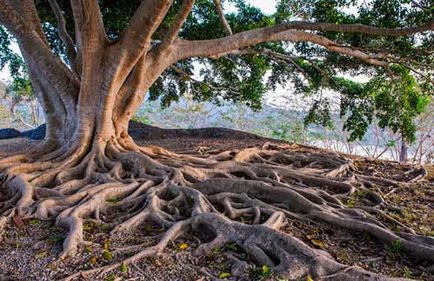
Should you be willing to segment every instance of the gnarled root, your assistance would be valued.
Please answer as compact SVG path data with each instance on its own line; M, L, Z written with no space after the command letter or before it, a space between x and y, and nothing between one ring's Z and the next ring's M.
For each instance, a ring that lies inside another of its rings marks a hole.
M5 226L9 218L16 212L19 216L46 219L56 218L56 222L68 229L61 257L65 258L76 253L82 246L92 244L83 238L83 223L89 219L112 225L112 236L136 228L146 222L154 222L167 230L155 246L131 245L114 250L115 254L129 253L129 257L117 263L75 274L65 279L70 280L83 275L99 274L115 269L121 263L133 263L139 259L162 253L169 242L186 233L191 233L200 237L204 231L213 237L199 245L194 253L201 255L229 243L235 243L245 251L257 265L269 265L275 272L294 280L309 275L317 279L342 280L386 280L390 278L338 263L327 251L310 247L302 241L279 230L290 220L328 224L355 231L368 233L387 244L399 243L403 251L419 258L434 261L434 239L420 235L385 213L387 209L396 208L367 186L396 183L398 181L373 179L359 173L352 160L336 154L322 155L309 152L294 152L287 146L266 145L262 147L202 156L182 155L153 147L141 148L130 142L108 142L103 146L88 146L72 145L69 149L61 147L45 152L42 162L32 158L10 156L7 160L0 161L0 230ZM360 205L349 208L343 202L357 194ZM240 274L240 266L243 262L234 257L233 275ZM391 227L398 227L405 232L393 232Z

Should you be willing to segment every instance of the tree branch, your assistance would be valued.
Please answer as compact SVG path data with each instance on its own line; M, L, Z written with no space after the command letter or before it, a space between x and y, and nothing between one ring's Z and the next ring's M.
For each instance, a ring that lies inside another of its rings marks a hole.
M40 36L37 31L30 26L28 21L24 18L5 1L7 0L0 0L0 22L14 35L23 51L31 55L42 74L47 79L56 87L58 91L70 96L74 99L79 91L76 90L79 83L77 79L61 60L54 54L51 51L45 42Z
M434 30L434 20L420 26L404 28L381 28L358 24L339 24L317 23L297 21L281 24L271 27L261 28L243 32L217 39L188 41L180 41L176 56L179 59L183 59L196 56L209 57L221 55L240 48L244 48L264 42L277 41L291 41L295 42L306 41L315 43L323 46L332 51L336 51L344 54L358 57L366 62L378 65L377 61L373 61L361 51L352 51L347 47L339 47L327 38L310 33L297 31L296 30L322 31L348 33L357 33L381 36L401 36L413 34L425 31Z
M232 35L233 33L231 28L228 22L225 17L221 2L221 0L214 0L215 7L220 19L221 24L225 31L227 35Z
M166 48L166 47L171 45L176 39L178 37L178 33L184 23L189 15L195 1L196 0L184 0L182 6L178 12L176 17L175 20L171 26L164 39L162 45L162 49Z
M36 32L44 43L48 46L49 44L44 32L42 28L41 22L35 6L35 4L33 0L8 0L10 6L14 8L22 17L26 19L27 24Z
M180 41L176 56L180 59L183 59L191 57L210 57L217 58L232 53L233 51L238 52L237 49L244 48L264 42L277 41L306 42L310 42L322 46L331 51L358 58L369 64L380 66L386 66L385 62L379 60L377 57L369 55L361 51L353 49L349 47L339 45L325 37L311 33L293 30L270 34L269 29L265 28L236 34L234 35L219 39L195 41Z
M128 27L121 36L119 46L116 50L120 58L126 62L123 63L132 68L143 54L148 48L151 42L153 33L157 30L158 26L160 25L172 4L172 0L149 0L147 1L142 1L131 20Z
M292 41L297 38L293 35L301 33L295 33L290 30L300 30L323 31L349 33L357 33L382 36L400 36L413 34L434 29L434 20L423 25L414 27L393 29L385 28L380 28L357 24L336 24L322 23L300 22L296 22L287 23L281 24L271 27L260 28L243 32L217 39L205 40L186 41L180 42L179 57L184 58L196 56L213 56L231 51L239 48L243 48L264 42L277 41ZM308 33L303 33L307 35Z
M75 29L76 41L75 39L77 49L76 54L76 68L80 75L81 73L81 64L88 59L91 61L95 54L100 53L102 49L108 42L99 6L97 0L72 0L70 1L73 14Z
M62 40L66 47L67 55L69 59L71 68L72 68L74 72L77 72L75 67L76 53L73 40L67 31L66 26L66 22L61 10L56 0L48 0L49 3L56 18L58 26L58 33L61 40Z

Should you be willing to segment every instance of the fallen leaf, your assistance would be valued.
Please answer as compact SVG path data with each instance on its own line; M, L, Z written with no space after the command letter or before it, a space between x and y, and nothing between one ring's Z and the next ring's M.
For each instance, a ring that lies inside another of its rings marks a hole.
M92 257L89 259L89 263L93 266L95 266L97 264L97 260L96 257Z
M20 229L24 228L25 226L24 222L23 221L20 216L16 215L15 215L12 217L15 225Z
M36 259L41 259L47 257L48 253L49 252L45 250L43 251L38 252L35 256Z
M186 243L182 243L178 245L178 248L181 250L185 250L190 246Z
M229 272L222 272L219 274L219 278L222 279L226 279L232 276L231 275Z
M120 271L124 273L127 272L128 267L126 263L124 261L120 266Z
M312 244L321 249L323 249L327 248L327 245L323 242L320 240L316 239L312 239L310 240Z

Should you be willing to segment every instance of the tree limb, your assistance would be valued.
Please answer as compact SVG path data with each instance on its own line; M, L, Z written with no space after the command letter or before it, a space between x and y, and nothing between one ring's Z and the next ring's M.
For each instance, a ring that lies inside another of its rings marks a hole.
M215 58L230 54L234 51L237 52L237 49L244 48L264 42L277 41L306 42L310 42L324 47L330 51L339 53L350 56L356 57L369 64L380 66L386 66L385 62L379 60L377 57L369 55L359 50L356 50L346 46L339 45L325 37L311 33L293 30L276 33L270 33L270 29L267 28L235 34L224 38L211 40L185 41L180 41L178 51L176 55L181 59L192 57L211 57Z
M214 56L228 52L239 48L243 48L264 42L277 41L304 41L299 38L301 34L293 30L329 31L327 32L357 33L382 36L401 36L413 34L434 29L434 20L420 26L405 28L381 28L358 24L340 24L318 23L296 21L269 27L261 28L243 32L217 39L205 40L186 41L180 42L181 46L178 53L179 57L184 58L198 56ZM314 34L304 33L302 37L315 36Z
M49 3L56 18L58 26L58 33L61 40L62 40L66 47L67 55L69 59L71 68L72 68L74 72L76 72L75 63L76 57L76 53L73 40L67 31L66 26L66 22L61 9L58 4L56 0L48 0Z
M142 1L129 23L128 27L122 35L114 51L115 52L120 64L124 69L123 71L129 73L134 66L142 56L147 51L152 40L152 36L164 18L172 4L172 0L149 0L147 1Z
M15 9L18 13L19 14L26 19L27 24L36 32L44 43L48 46L49 44L44 32L42 28L41 22L33 0L8 0L9 5Z
M95 54L100 52L102 47L108 42L99 6L97 0L72 0L70 1L73 14L76 39L76 68L80 75L81 72L81 65L87 59L91 60Z
M176 39L179 31L186 20L192 8L195 1L196 0L184 0L182 6L178 12L174 22L173 23L167 33L163 41L162 46L163 50L166 47L171 45Z
M23 51L30 54L34 58L35 62L45 79L49 79L52 84L61 92L65 92L66 95L71 95L72 98L75 98L78 92L76 89L79 84L78 80L60 59L56 55L52 53L50 49L35 29L30 26L28 21L24 18L5 1L7 0L0 0L0 22L14 35Z
M214 5L215 3L216 10L219 16L220 22L225 31L227 35L232 35L233 33L231 28L228 22L225 17L221 2L221 0L214 0Z

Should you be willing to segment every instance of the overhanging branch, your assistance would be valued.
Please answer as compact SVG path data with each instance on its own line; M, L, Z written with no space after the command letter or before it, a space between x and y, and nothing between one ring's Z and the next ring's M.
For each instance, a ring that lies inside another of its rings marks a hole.
M229 52L237 49L244 48L264 42L277 41L309 41L307 37L315 38L317 42L319 38L314 34L296 30L315 31L322 31L346 33L357 33L381 36L401 36L413 34L434 29L434 20L420 26L404 28L381 28L358 24L336 24L322 23L300 22L294 22L286 23L270 27L261 28L243 32L217 39L206 40L184 41L180 42L177 55L180 59L197 56L215 56ZM326 45L336 50L336 47L331 46L332 42L326 42L328 39L324 37L319 41L323 41Z
M179 44L179 48L177 54L180 60L191 57L214 57L214 58L237 52L238 49L244 48L265 42L276 41L305 42L310 42L325 47L327 50L358 58L366 63L378 66L386 66L386 63L378 58L347 46L339 45L326 37L302 31L293 30L276 33L270 32L270 29L265 28L236 34L234 35L219 39L195 41L181 41Z

